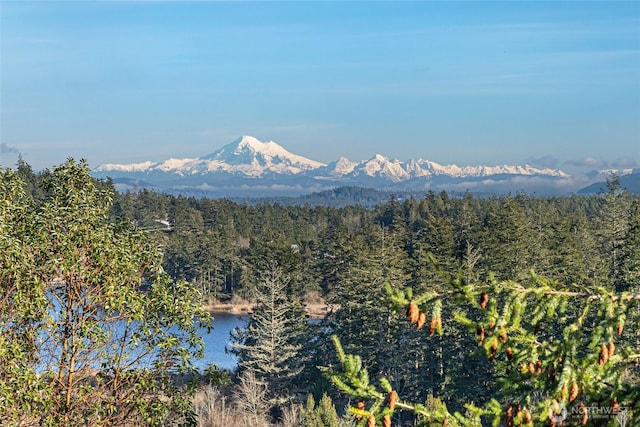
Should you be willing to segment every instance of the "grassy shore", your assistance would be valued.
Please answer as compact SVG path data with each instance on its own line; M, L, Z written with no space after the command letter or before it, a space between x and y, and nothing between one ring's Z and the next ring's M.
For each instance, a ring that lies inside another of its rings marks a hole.
M247 315L251 314L255 306L253 303L243 301L241 302L227 302L213 301L205 305L206 309L212 314L219 313L225 313L241 315ZM325 317L331 308L330 306L323 302L304 303L305 311L309 317L309 318L320 319Z

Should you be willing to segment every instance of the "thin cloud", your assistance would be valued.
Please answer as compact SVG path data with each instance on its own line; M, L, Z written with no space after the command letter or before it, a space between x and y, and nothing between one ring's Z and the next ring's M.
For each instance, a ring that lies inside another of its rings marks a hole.
M20 152L18 148L11 146L5 143L0 143L0 152L3 153L18 153Z
M639 162L634 159L630 158L618 158L612 162L612 167L616 169L628 169L635 168L639 166Z
M535 167L542 168L548 168L553 169L557 168L560 163L558 159L550 155L548 155L538 158L529 158L525 161L529 164Z
M592 157L586 157L582 159L572 160L565 161L565 163L572 166L584 168L599 169L603 169L608 167L608 163L606 160Z

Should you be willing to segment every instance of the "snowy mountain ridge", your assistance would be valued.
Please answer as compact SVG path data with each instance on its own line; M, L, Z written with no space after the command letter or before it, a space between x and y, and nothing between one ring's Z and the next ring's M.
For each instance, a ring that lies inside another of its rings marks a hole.
M257 178L269 175L306 176L320 181L350 179L361 177L378 178L394 183L398 183L415 179L437 177L466 178L473 177L477 178L501 175L545 176L562 178L570 176L559 169L539 169L528 165L520 166L501 165L497 166L473 166L441 165L433 161L420 159L404 162L377 154L369 160L354 162L344 157L328 164L324 164L292 153L273 141L263 142L251 136L244 136L203 157L180 159L171 158L161 162L146 162L127 164L102 164L93 171L99 174L161 173L183 177L223 173L250 178Z

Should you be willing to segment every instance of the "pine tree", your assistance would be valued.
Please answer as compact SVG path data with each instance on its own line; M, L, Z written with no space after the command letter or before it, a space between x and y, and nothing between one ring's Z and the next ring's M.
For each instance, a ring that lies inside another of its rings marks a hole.
M619 178L616 174L612 174L607 180L607 192L601 195L602 201L602 207L598 219L596 233L598 237L602 252L607 264L608 270L607 275L611 282L618 290L622 290L624 286L621 275L621 265L623 258L623 248L625 244L625 240L629 227L629 221L630 205L629 194L621 187Z
M341 424L335 407L330 397L325 392L317 406L313 394L309 394L305 405L302 409L300 427L337 427Z
M293 398L300 390L304 391L304 385L296 383L296 379L304 369L305 360L301 357L307 326L305 315L298 300L290 297L286 291L289 279L278 266L273 265L269 270L261 273L259 282L255 290L256 305L246 328L232 332L232 342L230 351L238 356L240 371L252 371L257 378L265 383L269 391L271 401L277 405Z

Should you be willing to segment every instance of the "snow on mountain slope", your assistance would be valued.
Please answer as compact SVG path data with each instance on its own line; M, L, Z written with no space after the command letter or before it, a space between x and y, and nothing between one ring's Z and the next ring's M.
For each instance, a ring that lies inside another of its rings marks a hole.
M202 174L213 172L224 172L244 175L250 177L258 177L268 172L280 174L298 174L304 171L316 169L326 165L291 153L273 141L263 142L251 136L243 136L237 140L206 156L197 158L178 159L172 158L160 163L149 162L130 164L104 164L95 169L98 172L151 172L156 171L183 176Z
M154 166L158 164L150 161L140 163L124 164L103 164L97 167L94 171L101 172L111 171L126 172L142 172L150 170Z
M263 142L251 136L244 136L203 157L182 159L172 158L159 163L149 162L129 164L104 164L94 170L105 175L112 173L124 174L133 173L161 173L183 177L194 176L203 176L209 173L223 173L251 178L259 177L270 174L306 177L318 180L335 180L346 179L353 181L365 177L380 179L392 183L397 183L418 178L426 179L439 176L457 178L479 178L499 175L542 176L564 178L570 176L560 170L540 169L529 166L473 166L441 165L435 162L421 159L404 162L377 154L373 158L357 163L343 157L327 165L292 153L273 141Z
M419 159L421 160L407 162L408 170L413 171L413 176L444 175L455 177L480 177L500 174L521 175L545 175L559 177L568 177L568 175L561 170L543 169L538 169L528 165L522 166L511 166L507 165L497 166L468 166L462 167L455 165L441 165L432 161Z
M391 160L384 156L377 154L371 159L362 163L356 167L356 171L368 176L375 177L383 177L393 182L399 182L410 178L411 176L403 167L403 163L398 160Z
M316 169L326 165L291 153L273 141L263 142L251 136L242 136L241 138L202 158L206 162L208 172L224 171L229 172L239 172L249 176L260 176L266 171L284 174L297 174L304 171Z

